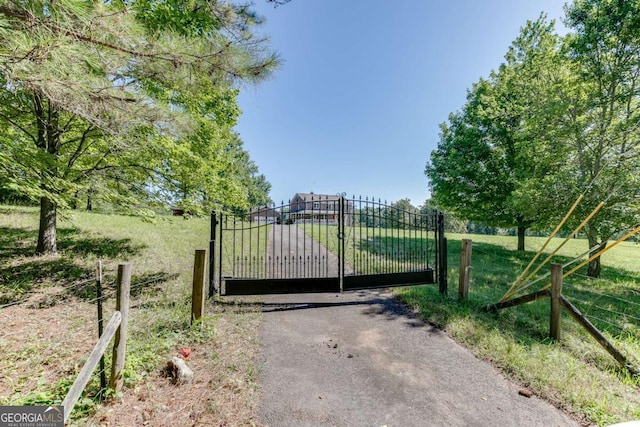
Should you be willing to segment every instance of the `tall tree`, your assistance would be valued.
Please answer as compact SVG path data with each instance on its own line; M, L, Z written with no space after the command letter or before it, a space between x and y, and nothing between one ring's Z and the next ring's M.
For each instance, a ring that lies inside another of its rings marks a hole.
M392 203L384 212L385 226L389 228L406 229L418 226L417 221L419 210L411 204L410 199L404 198Z
M593 255L605 247L610 237L640 220L640 116L640 3L611 0L576 0L566 8L566 23L571 32L561 39L553 34L550 26L541 20L526 25L506 55L507 62L485 82L481 82L474 87L462 112L452 116L449 126L444 126L439 147L427 169L435 190L434 199L446 206L455 206L452 198L470 194L485 196L465 200L475 207L478 200L485 201L487 209L506 206L540 228L550 227L558 222L579 194L586 195L567 225L576 226L603 200L608 204L584 228ZM600 258L589 263L588 276L597 277L601 270ZM505 181L501 192L485 184ZM470 219L473 212L464 215L466 207L456 206L457 211ZM515 165L514 173L505 175L505 170ZM501 148L508 149L503 156ZM485 218L476 218L490 224Z
M468 231L467 227L468 221L460 220L451 212L440 210L444 215L445 220L444 224L446 232L466 234ZM430 223L435 220L435 216L438 211L429 198L422 205L418 206L419 214L423 216L422 220Z
M249 8L215 0L136 0L129 2L67 0L63 1L0 1L0 121L10 138L2 138L7 150L4 154L16 167L1 169L6 185L40 199L41 210L37 253L56 253L56 213L59 206L66 206L69 194L75 193L83 182L98 175L115 194L136 195L154 187L152 181L162 176L167 160L177 153L176 144L199 127L199 121L210 116L211 111L225 112L220 103L236 108L235 101L208 100L204 93L227 94L236 81L258 81L268 76L278 60L267 48L264 39L256 37L252 28L261 21ZM195 98L202 108L200 112L184 107Z
M571 119L566 121L567 137L563 144L572 152L563 171L563 185L585 191L585 199L578 213L583 217L601 201L606 201L606 206L585 228L590 247L596 247L595 252L605 247L609 238L617 232L639 221L640 163L640 3L636 1L602 0L577 0L566 8L566 24L571 31L565 39L567 56L572 61L579 83L580 93L572 98ZM600 257L589 263L588 276L598 277L601 270Z
M505 57L505 62L486 79L481 79L468 93L467 102L461 111L450 116L448 124L441 125L440 142L425 170L433 190L433 202L438 206L452 211L461 218L495 227L517 227L518 249L524 250L526 228L545 222L544 212L529 208L538 195L522 186L528 182L534 182L554 169L554 164L538 162L539 151L543 149L542 141L551 138L548 119L560 106L554 93L562 76L562 64L559 54L559 37L555 34L553 22L548 22L543 14L535 21L528 21L510 47Z
M172 199L184 209L196 214L208 212L215 208L225 207L238 212L245 212L249 208L272 203L269 193L272 187L264 175L259 174L259 169L248 153L243 147L243 143L238 134L229 129L213 126L209 121L204 121L198 132L175 146L177 153L166 164L164 188L172 195ZM212 145L211 140L216 141Z
M523 172L524 166L517 155L516 136L521 119L511 113L504 116L502 121L498 119L502 112L507 112L498 93L498 74L492 73L489 80L479 80L468 93L467 102L461 111L450 115L448 123L441 125L440 140L437 148L432 154L425 171L430 181L433 203L440 208L453 211L459 217L500 227L518 227L518 250L524 250L524 231L533 222L520 211L514 208L512 201L518 178Z

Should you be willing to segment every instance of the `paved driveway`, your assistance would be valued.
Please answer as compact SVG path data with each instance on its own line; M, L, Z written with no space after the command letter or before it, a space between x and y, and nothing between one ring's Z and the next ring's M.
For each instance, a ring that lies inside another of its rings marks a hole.
M387 293L379 291L367 291L358 293L266 296L261 337L264 346L262 360L263 397L260 409L260 422L273 426L575 426L579 425L549 403L535 397L528 398L517 394L521 387L507 380L492 366L478 359L439 330L420 321Z
M308 236L312 228L319 229L318 225L282 225L274 224L269 235L269 242L266 249L267 253L266 269L268 278L328 277L338 277L338 257L317 241ZM336 234L338 229L334 226L322 226L322 233L326 234L325 238L329 239L329 233ZM354 269L345 262L345 271L348 275Z

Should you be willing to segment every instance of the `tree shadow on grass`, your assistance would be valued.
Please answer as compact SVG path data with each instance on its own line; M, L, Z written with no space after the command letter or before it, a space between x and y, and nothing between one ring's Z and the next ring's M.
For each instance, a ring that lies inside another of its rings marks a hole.
M33 255L35 251L35 246L37 239L37 234L29 230L18 228L14 228L0 227L0 263L5 258L10 258Z
M34 256L37 237L37 231L20 228L0 227L0 305L26 300L31 293L46 288L58 287L65 290L58 296L62 299L72 296L87 298L95 298L95 291L88 291L95 276L95 268L86 261L87 256L109 260L121 259L139 254L145 245L131 243L131 239L111 239L107 237L94 237L74 228L58 228L58 244L59 256Z
M485 313L482 307L499 301L537 253L533 251L518 251L496 244L473 242L471 280L468 301L456 301L457 291L461 240L448 240L448 270L449 297L438 294L437 290L429 287L411 289L403 293L402 299L412 306L419 308L425 318L445 328L456 319L473 317L492 327L508 330L518 340L523 342L547 340L550 303L545 299L491 313ZM635 323L635 327L640 329L640 288L640 272L621 269L603 264L600 279L586 278L587 265L564 280L563 294L580 308L600 330L606 331L615 337L624 337L629 329L619 327L629 323ZM540 277L539 281L513 295L515 297L538 291L549 283L550 264L545 264L528 283ZM555 255L550 262L564 264L572 261L571 257ZM546 258L548 254L543 254L534 265L531 272ZM563 270L567 272L580 262L576 262Z
M139 254L146 245L134 244L129 238L121 239L114 239L106 237L92 237L84 235L81 231L76 228L64 228L58 230L58 250L63 253L85 256L92 255L98 258L105 258L109 259L122 258Z
M421 238L412 236L413 230L407 230L403 236L403 231L399 231L400 236L374 236L360 239L356 244L356 248L360 253L359 257L366 260L379 264L383 269L389 267L385 264L388 262L392 265L398 263L422 265L425 264L434 264L435 259L434 246L432 235L427 238Z

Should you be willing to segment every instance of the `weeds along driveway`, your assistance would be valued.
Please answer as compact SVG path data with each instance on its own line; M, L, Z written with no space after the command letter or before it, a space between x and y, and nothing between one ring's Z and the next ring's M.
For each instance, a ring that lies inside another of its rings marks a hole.
M415 318L410 311L384 291L362 291L353 293L266 296L263 310L265 319L260 334L263 345L262 364L263 394L259 412L259 421L273 427L288 426L574 426L580 425L548 403L535 397L528 398L517 394L521 387L508 381L492 366L479 360L439 330Z

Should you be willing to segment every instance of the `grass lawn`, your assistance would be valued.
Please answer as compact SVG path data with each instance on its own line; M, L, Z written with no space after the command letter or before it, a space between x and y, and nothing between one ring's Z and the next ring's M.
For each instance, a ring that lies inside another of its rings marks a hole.
M72 414L72 425L141 425L145 420L150 425L190 425L194 423L235 425L251 423L257 388L257 371L254 359L258 349L257 333L260 317L258 310L244 304L240 306L220 304L208 305L203 323L192 326L190 320L192 275L195 249L208 249L209 219L160 217L151 222L135 217L76 211L58 219L58 256L33 257L37 238L38 209L0 205L0 319L3 325L0 340L3 356L0 362L0 405L43 404L60 404L97 339L95 292L93 280L96 260L102 259L107 293L112 292L118 262L133 263L132 295L124 390L116 399L117 405L96 406L94 396L99 387L96 374ZM176 393L176 387L160 376L160 368L183 346L193 350L188 362L197 375L189 393ZM109 318L114 308L114 298L109 298L105 306L105 317Z
M96 340L95 292L91 281L96 260L102 259L108 288L112 288L118 262L133 262L133 294L124 391L111 404L96 406L97 375L74 411L71 425L161 425L252 425L257 401L259 304L250 299L208 305L203 323L190 326L190 296L194 250L208 248L209 219L160 217L151 223L134 217L74 211L59 221L59 255L54 257L33 257L37 235L38 211L34 208L0 206L0 346L4 351L0 366L0 405L60 404ZM590 422L601 425L640 418L640 380L621 367L567 313L563 313L561 343L554 343L548 338L549 300L542 300L490 314L480 308L499 300L545 240L528 236L526 253L515 252L516 237L470 236L449 234L449 296L445 297L433 285L396 289L397 295L430 322L438 325L480 357L490 361L529 389ZM564 293L633 363L640 366L640 245L625 242L603 256L602 279L587 279L582 271L564 280ZM193 350L189 362L197 377L188 394L182 392L159 375L160 367L183 346ZM457 302L457 271L462 237L474 240L469 300ZM387 242L403 233L390 231L383 236L367 236L350 250L371 252L381 256L387 254ZM586 242L574 239L553 260L563 263L586 250ZM317 232L306 229L331 249L338 244L332 229L318 228ZM264 247L241 233L235 237L262 254ZM113 310L113 297L104 308L108 317ZM551 251L561 241L557 238L546 251ZM224 248L223 256L228 257L234 251ZM537 290L545 281L524 292ZM539 274L550 271L546 265Z
M422 317L441 327L480 357L490 361L537 394L593 423L600 425L640 419L640 379L623 368L565 311L562 315L562 341L554 344L549 338L549 300L545 299L487 314L481 308L500 299L547 239L527 236L527 253L516 252L516 237L448 234L449 297L441 296L433 285L398 289L397 296L417 310ZM565 279L562 293L587 316L636 367L640 365L640 244L625 242L603 255L602 277L597 280L586 278L584 269ZM473 240L471 282L468 301L456 301L461 241L464 237ZM585 240L572 239L551 262L564 263L588 249ZM544 280L517 295L537 290L549 281ZM549 253L563 240L555 238L545 251ZM539 271L538 276L549 272L549 265Z
M435 264L435 252L433 246L433 232L413 229L389 229L374 227L356 226L344 226L344 240L345 262L350 265L357 271L364 274L372 274L414 270L424 268L428 266L433 268ZM334 225L302 224L297 226L309 236L326 246L333 253L338 255L340 242L338 238L338 228Z
M265 277L266 267L269 263L270 236L273 228L272 224L246 222L238 220L234 217L224 216L222 220L218 220L216 251L220 251L219 242L223 241L222 256L222 263L223 267L222 276L243 277ZM220 254L215 255L218 263Z

